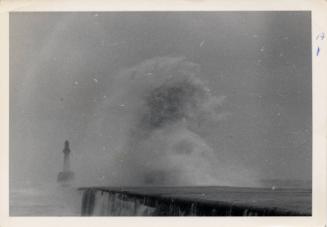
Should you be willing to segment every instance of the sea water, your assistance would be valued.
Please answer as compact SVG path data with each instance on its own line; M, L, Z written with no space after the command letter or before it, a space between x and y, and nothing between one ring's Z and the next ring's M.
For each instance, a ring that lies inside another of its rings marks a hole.
M222 216L231 215L256 215L252 211L255 207L259 207L262 215L276 215L276 209L282 211L287 215L297 214L298 215L311 215L311 190L307 189L246 188L234 187L131 187L124 188L110 187L93 187L80 190L78 188L67 185L54 184L50 185L32 185L21 188L13 188L10 192L10 216L78 216L82 215L91 216L154 216L161 215L176 216L189 215L193 216L198 215L206 215L200 209L198 204L220 202L224 204L223 206L214 208L212 215ZM192 202L184 205L173 201L177 198L182 201ZM242 210L236 212L239 207L243 207Z
M81 192L72 187L68 185L62 185L53 183L55 184L34 184L24 185L24 187L14 187L10 188L10 216L75 216L80 215Z

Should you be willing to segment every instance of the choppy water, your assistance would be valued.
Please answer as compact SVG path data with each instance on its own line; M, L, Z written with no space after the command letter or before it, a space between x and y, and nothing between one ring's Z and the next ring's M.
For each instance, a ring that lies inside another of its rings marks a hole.
M51 185L42 185L30 186L22 188L17 188L11 189L10 194L10 216L73 216L80 215L80 209L81 193L74 188L62 186L55 184Z
M11 190L10 201L10 216L77 216L84 215L107 216L134 216L163 215L167 214L172 215L196 215L203 214L200 210L199 206L193 204L221 202L231 204L232 209L245 205L252 209L254 207L284 210L306 215L311 215L311 190L301 189L274 189L223 187L167 187L109 188L92 188L91 192L85 198L85 191L80 191L75 188L56 185L46 185L48 186L28 187L19 189ZM183 200L192 202L189 208L181 209L181 206L176 203L167 204L167 198L177 198ZM251 215L247 209L239 212L244 215ZM166 199L164 203L159 202L154 198ZM264 211L263 215L268 215L273 214L269 211ZM124 192L128 192L134 195L139 195L142 197L134 197ZM224 211L216 215L226 215ZM114 191L119 193L112 193L109 191ZM144 199L149 196L152 199ZM155 206L160 205L160 209ZM219 210L214 209L216 213Z

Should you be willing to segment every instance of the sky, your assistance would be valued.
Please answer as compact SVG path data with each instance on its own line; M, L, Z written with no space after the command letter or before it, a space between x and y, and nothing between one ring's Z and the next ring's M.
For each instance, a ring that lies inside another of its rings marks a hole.
M311 35L310 12L286 12L151 12L11 13L10 18L10 179L13 184L24 182L54 182L58 173L62 169L64 140L68 139L71 143L72 169L87 179L80 184L91 184L116 182L139 183L133 181L132 172L156 171L141 167L147 160L164 169L179 166L183 177L201 179L209 170L216 180L212 184L228 184L243 185L237 182L253 182L258 185L261 179L286 179L310 181L312 162ZM189 158L175 155L157 155L136 150L124 156L124 145L131 143L129 137L132 128L138 127L136 121L142 101L141 93L147 89L145 85L157 86L172 74L185 70L191 74L197 74L194 84L201 80L201 89L210 91L210 100L215 100L214 112L216 120L212 123L197 120L196 126L192 123L179 127L169 135L165 129L151 129L150 134L156 136L139 137L146 145L158 143L158 137L166 138L163 146L173 141L172 134L181 140L190 140L199 151ZM143 74L153 75L151 69L158 66L160 72L151 79L146 79ZM206 160L218 160L208 168ZM199 155L204 150L209 150L210 155ZM195 165L203 166L196 174ZM137 82L132 78L135 72ZM197 184L197 180L188 183ZM167 181L174 184L178 181Z

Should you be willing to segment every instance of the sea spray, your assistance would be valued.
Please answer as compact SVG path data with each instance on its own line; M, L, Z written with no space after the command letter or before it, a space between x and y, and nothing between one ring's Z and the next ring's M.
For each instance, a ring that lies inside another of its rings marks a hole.
M129 185L133 186L156 185L247 185L255 184L255 177L248 174L241 174L243 166L232 167L219 157L219 148L213 149L202 133L212 125L219 128L219 122L229 119L231 114L222 107L228 98L223 95L214 95L201 72L200 66L181 57L157 57L143 62L133 67L122 70L112 77L108 86L107 98L98 105L96 113L102 113L89 123L89 127L98 131L98 135L89 136L88 141L98 141L105 150L94 149L90 152L84 152L77 165L80 173L79 183L85 185ZM86 169L82 163L87 163L91 167Z

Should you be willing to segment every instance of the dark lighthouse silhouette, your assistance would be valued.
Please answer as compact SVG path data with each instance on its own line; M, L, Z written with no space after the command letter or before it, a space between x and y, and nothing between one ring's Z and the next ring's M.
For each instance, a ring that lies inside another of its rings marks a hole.
M70 182L74 179L74 172L71 171L70 166L70 155L71 151L69 146L69 142L67 139L64 144L64 148L63 150L64 156L63 171L58 173L57 181L62 183L66 184Z

